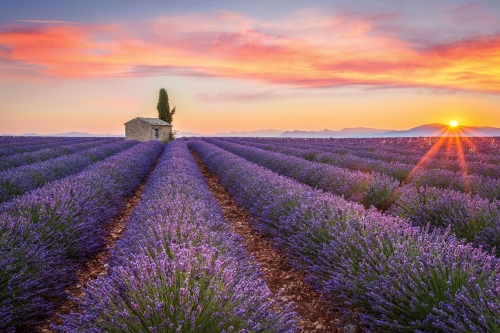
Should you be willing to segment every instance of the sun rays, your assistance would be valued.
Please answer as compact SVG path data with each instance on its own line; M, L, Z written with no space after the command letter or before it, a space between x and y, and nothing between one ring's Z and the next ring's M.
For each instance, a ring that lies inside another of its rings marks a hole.
M464 186L467 192L471 192L471 187L469 175L469 171L467 166L466 155L464 152L463 142L470 148L474 148L474 144L468 137L467 133L464 132L456 120L450 121L450 123L448 128L430 148L427 152L415 166L402 183L402 185L407 182L410 181L417 171L429 164L432 158L436 156L443 146L446 145L445 154L445 159L456 158L462 175Z
M434 158L456 159L462 177L464 188L466 193L471 193L472 187L467 164L466 155L464 151L464 145L471 151L475 151L475 145L468 136L474 136L475 133L470 130L464 131L466 127L460 127L456 120L450 122L449 126L445 127L445 132L436 133L436 138L426 138L430 140L435 140L427 151L409 173L405 179L400 184L399 188L408 183L414 182L418 176L419 171L425 170L431 163ZM382 208L383 210L390 206L393 201L397 198L399 189L394 191Z

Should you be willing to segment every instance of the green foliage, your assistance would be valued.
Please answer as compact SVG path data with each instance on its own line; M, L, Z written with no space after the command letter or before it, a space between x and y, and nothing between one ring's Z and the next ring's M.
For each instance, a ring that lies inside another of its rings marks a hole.
M173 119L173 115L174 115L176 111L176 107L175 107L171 110L170 111L169 100L167 92L164 88L161 88L159 92L159 97L157 105L158 117L160 119L170 124L172 123Z
M176 107L175 107L167 113L167 119L166 121L170 124L172 124L173 119L173 115L174 115L176 111Z
M159 92L159 97L157 105L158 117L158 118L162 120L167 121L167 114L169 111L169 106L168 95L165 89L161 88Z
M173 132L170 132L167 138L162 140L162 142L166 144L167 143L174 140L177 137L175 137L178 132L178 130L174 130Z

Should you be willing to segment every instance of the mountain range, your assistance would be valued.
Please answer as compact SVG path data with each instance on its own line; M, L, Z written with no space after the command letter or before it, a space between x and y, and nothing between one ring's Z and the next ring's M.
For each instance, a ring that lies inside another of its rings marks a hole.
M240 137L279 137L302 138L346 138L395 137L413 137L468 136L500 136L500 128L490 127L465 126L451 127L447 125L435 123L415 127L408 130L394 130L370 128L363 127L347 128L340 130L331 130L327 129L319 131L303 131L297 130L291 131L267 130L244 132L236 132L209 134L185 133L180 132L178 136L194 136L217 137L227 136Z
M247 131L240 131L222 132L214 134L202 134L191 132L180 132L176 135L179 137L276 137L280 136L284 132L280 130L268 129L267 130Z
M279 137L311 138L328 138L332 137L339 138L362 137L375 137L380 136L390 131L386 129L377 129L371 128L357 127L355 128L345 128L341 130L330 130L326 129L321 131L301 131L297 130L293 131L287 131L280 134Z
M271 129L252 131L239 131L224 132L212 134L203 134L191 132L178 132L177 137L279 137L302 138L353 138L357 137L361 138L378 137L421 137L444 136L467 136L471 137L478 136L500 136L500 128L485 126L480 127L476 126L465 126L451 127L446 125L435 123L415 127L408 130L393 130L370 128L361 127L349 128L345 128L341 130L331 130L327 129L319 131L302 131L298 130L290 131L283 131ZM45 135L41 135L34 133L28 133L16 136L49 136L72 137L123 137L123 134L93 134L85 132L69 132L64 133ZM9 137L10 134L3 134Z
M429 124L416 127L409 130L397 131L390 131L382 134L383 137L420 137L443 136L456 136L479 137L483 137L500 136L500 128L484 126L480 127L476 126L465 126L451 127L447 125L439 124Z
M94 134L86 132L65 132L67 133L49 134L25 133L26 134L4 134L1 136L34 136L53 137L123 137L126 135L122 134Z

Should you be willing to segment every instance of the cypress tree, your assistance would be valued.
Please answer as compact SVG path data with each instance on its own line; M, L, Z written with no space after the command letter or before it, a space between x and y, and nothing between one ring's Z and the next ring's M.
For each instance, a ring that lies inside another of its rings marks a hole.
M170 124L172 124L173 118L174 113L175 115L176 107L169 111L171 112L168 112L167 117L168 120L165 120Z
M170 110L169 106L168 95L165 89L161 88L159 92L159 97L157 105L158 114L158 118L167 122L170 122L166 119L172 118L170 116Z
M159 99L157 105L158 114L158 118L167 122L171 125L173 120L173 115L174 115L176 111L176 107L174 107L171 111L169 105L169 100L168 95L165 89L161 87L159 94Z

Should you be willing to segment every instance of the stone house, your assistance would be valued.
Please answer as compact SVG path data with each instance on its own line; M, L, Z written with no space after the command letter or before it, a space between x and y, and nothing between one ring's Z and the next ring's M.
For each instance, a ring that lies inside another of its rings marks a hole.
M127 140L137 140L141 141L158 140L167 140L169 136L172 131L172 125L160 119L156 118L151 118L137 117L125 123L125 135Z

